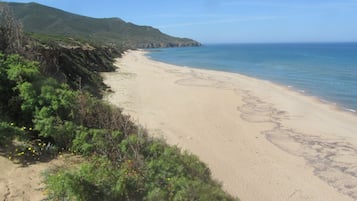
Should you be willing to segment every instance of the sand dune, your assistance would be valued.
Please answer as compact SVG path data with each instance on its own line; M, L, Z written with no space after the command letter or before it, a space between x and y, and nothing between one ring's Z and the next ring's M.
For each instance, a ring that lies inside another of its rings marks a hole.
M109 101L121 107L138 122L148 128L152 135L165 138L169 143L177 145L197 155L209 165L215 178L222 182L225 189L245 201L286 201L290 200L333 201L357 200L357 119L356 115L339 110L312 97L308 97L287 88L264 81L236 74L180 67L150 60L143 51L130 51L115 63L119 68L116 72L103 74L106 83L115 91L107 97Z

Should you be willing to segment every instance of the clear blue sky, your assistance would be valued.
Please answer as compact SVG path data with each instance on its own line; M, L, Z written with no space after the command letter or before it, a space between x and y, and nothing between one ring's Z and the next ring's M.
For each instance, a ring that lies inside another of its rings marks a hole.
M149 25L158 28L163 32L175 36L192 38L204 43L256 42L336 42L357 41L357 0L86 0L34 0L39 3L82 15L93 17L118 17L130 22L141 25ZM23 0L14 0L18 2L30 2Z

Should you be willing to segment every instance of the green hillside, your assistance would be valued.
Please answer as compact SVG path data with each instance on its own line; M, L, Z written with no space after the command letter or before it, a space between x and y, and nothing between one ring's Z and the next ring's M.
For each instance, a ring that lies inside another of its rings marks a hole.
M57 9L45 6L35 3L9 3L9 5L13 10L15 17L23 24L25 32L36 33L34 34L58 35L72 37L78 39L83 39L101 43L137 48L169 47L186 46L199 46L199 43L190 39L173 37L165 34L154 28L149 26L140 26L126 22L118 18L93 18L74 14Z
M150 137L145 128L134 123L129 116L124 114L121 109L100 99L102 92L110 92L103 83L100 72L114 71L113 62L125 49L94 44L76 40L71 37L48 37L41 35L42 41L23 35L19 23L13 18L8 6L0 3L0 157L21 165L22 171L33 164L48 162L56 158L58 162L63 161L63 165L54 165L47 169L41 177L44 185L38 190L32 178L41 176L33 172L21 180L21 185L28 185L46 197L42 200L115 201L119 200L126 201L196 200L205 201L240 201L224 191L221 184L213 179L209 168L195 156L176 147L167 145L163 140ZM9 200L6 198L29 199L15 183L15 190L7 186L7 191L2 200ZM65 13L59 22L70 16L80 19L86 18ZM5 182L13 180L14 174L5 175ZM48 15L58 15L64 12L53 10ZM83 37L84 32L76 31L77 37ZM38 4L14 4L32 6ZM26 13L21 19L26 22ZM38 29L44 25L39 22ZM66 25L69 31L72 26Z

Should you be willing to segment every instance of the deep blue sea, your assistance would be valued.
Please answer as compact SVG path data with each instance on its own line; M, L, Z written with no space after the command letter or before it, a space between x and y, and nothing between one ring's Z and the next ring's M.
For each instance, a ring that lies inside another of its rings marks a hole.
M182 66L223 71L243 74L249 76L271 81L281 85L287 86L311 96L317 97L332 104L336 104L342 108L351 112L357 112L357 43L312 43L310 44L244 44L204 45L200 47L176 48L167 48L156 51L151 51L148 56L155 60Z

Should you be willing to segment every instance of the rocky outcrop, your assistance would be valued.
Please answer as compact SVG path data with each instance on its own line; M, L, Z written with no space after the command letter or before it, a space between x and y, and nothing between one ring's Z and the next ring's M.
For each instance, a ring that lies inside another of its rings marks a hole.
M98 72L108 72L116 70L113 64L115 58L120 56L122 52L114 48L106 47L94 47L88 48L88 46L79 46L73 47L56 44L42 44L30 52L36 52L36 54L30 56L31 59L39 61L41 65L41 70L47 75L54 78L60 82L69 84L71 88L89 91L99 97L102 95L103 90L107 88Z
M199 42L195 41L191 40L193 41L184 42L180 42L174 43L176 42L162 43L150 43L138 44L137 47L140 48L163 48L180 47L197 47L202 45Z

